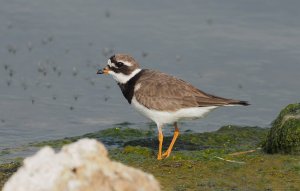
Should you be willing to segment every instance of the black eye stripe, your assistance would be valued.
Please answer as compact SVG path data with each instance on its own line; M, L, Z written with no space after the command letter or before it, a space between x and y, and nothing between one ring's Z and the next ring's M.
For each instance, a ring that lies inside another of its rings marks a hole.
M124 63L120 62L116 62L115 65L120 68L120 67L124 66Z
M125 65L123 62L119 61L119 62L113 58L110 58L111 63L114 64L115 67L119 68Z
M119 67L121 68L117 67L119 68L113 66L109 66L108 64L108 68L112 71L116 73L122 73L126 75L128 75L132 72L131 71L128 67ZM126 66L125 64L124 66Z

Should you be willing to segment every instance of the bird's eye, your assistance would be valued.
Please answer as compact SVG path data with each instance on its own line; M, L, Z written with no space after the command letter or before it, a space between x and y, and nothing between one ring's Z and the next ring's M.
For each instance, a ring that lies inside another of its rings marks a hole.
M117 67L121 67L125 64L121 62L117 62L116 65Z

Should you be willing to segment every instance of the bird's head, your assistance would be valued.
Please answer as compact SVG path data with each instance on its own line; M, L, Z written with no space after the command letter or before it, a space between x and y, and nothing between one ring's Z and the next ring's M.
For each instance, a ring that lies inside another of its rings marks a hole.
M114 55L108 59L107 66L104 68L97 71L97 74L108 74L112 75L115 80L119 83L124 84L127 82L138 73L141 71L138 62L135 61L133 57L127 54L116 54Z

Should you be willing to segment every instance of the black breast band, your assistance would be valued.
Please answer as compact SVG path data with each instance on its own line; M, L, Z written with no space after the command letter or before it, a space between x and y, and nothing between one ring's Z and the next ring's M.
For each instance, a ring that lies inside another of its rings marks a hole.
M133 77L126 83L124 84L118 83L119 86L124 96L127 100L130 105L133 97L134 92L134 88L136 84L137 81L140 77L145 71L144 69L142 70Z

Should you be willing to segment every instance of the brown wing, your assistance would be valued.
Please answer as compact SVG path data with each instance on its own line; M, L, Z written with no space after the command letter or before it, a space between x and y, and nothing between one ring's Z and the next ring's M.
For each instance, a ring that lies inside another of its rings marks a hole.
M151 108L157 110L162 110L175 111L181 108L194 107L215 106L219 106L229 104L237 101L214 96L203 92L196 88L190 84L184 81L160 72L150 70L146 70L144 74L139 79L136 84L141 84L140 88L135 91L135 96L138 101L147 108Z

